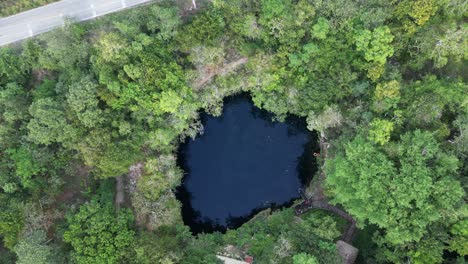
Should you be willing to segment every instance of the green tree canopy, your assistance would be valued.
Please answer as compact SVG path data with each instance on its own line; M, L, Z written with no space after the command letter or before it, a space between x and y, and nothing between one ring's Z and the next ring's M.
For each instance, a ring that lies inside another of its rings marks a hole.
M15 245L14 250L17 256L17 264L47 264L51 263L50 258L53 252L51 248L47 244L47 240L46 235L44 231L34 231L31 235L27 236L19 241L18 245Z
M397 154L394 158L381 149L359 136L345 145L345 152L327 161L326 165L328 190L333 197L333 202L341 204L362 224L366 222L377 225L386 230L385 239L392 244L402 244L406 242L417 241L426 233L427 226L450 216L456 210L464 193L459 181L455 179L458 167L458 160L455 156L444 153L431 134L417 130L403 135L397 145Z
M64 242L70 243L73 248L72 256L75 261L80 264L89 264L96 263L101 264L118 263L121 258L125 255L126 249L133 241L134 233L130 228L133 218L132 213L125 208L117 213L110 202L99 202L96 198L81 206L78 213L67 216L68 229L64 232Z

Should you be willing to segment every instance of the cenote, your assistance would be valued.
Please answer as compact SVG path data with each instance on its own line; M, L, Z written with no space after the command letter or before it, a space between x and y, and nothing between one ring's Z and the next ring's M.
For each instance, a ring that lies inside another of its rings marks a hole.
M185 172L182 184L177 191L177 197L182 203L182 214L184 222L190 227L193 233L221 231L238 227L258 212L268 207L275 208L290 206L293 201L299 197L298 189L308 184L316 170L316 163L313 153L318 151L317 135L307 130L305 120L297 117L288 117L285 122L273 122L273 115L254 106L249 96L242 94L225 99L222 116L218 117L202 114L201 119L204 126L204 133L193 140L189 139L180 146L178 162Z

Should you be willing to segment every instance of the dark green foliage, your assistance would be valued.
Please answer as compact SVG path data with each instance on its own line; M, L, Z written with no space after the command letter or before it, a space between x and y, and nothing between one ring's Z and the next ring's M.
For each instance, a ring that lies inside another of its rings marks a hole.
M159 228L152 233L148 232L142 232L136 239L134 250L135 258L129 258L129 261L136 263L146 264L179 262L183 257L191 238L191 234L186 226L164 226Z
M187 51L191 48L200 45L206 45L210 46L215 44L215 42L221 35L225 26L224 18L220 10L210 9L194 17L192 21L181 30L178 34L177 39L180 44L182 51Z
M241 227L237 230L229 230L224 237L225 243L235 245L240 248L248 247L248 253L256 257L256 261L263 263L269 263L275 260L281 260L282 263L292 263L294 254L307 253L314 255L321 263L339 263L339 259L336 252L336 247L333 241L340 236L339 226L334 218L321 212L314 212L306 215L300 219L294 219L293 209L288 209L281 212L276 212L270 215L265 212L260 213L257 217Z
M0 195L0 234L3 238L3 241L6 248L12 249L17 242L21 231L23 227L24 214L21 202L17 199L13 198L9 198L7 195L1 194Z

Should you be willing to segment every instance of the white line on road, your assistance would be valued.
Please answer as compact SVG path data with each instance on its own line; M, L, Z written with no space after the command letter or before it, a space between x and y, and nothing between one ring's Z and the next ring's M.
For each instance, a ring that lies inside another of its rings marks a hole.
M29 36L32 37L33 36L33 32L29 23L27 25Z
M97 15L96 11L93 4L90 5L90 6L92 10L93 13L93 17L96 17Z
M67 16L76 21L84 21L88 20L121 10L139 5L144 3L157 2L154 0L63 0L55 3L21 13L8 17L0 18L0 46L38 35L63 25Z

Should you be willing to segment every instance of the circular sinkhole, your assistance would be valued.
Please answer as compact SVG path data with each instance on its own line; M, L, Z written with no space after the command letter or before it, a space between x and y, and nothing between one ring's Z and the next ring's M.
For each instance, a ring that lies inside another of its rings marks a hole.
M236 228L248 220L259 211L269 207L276 208L290 205L299 195L298 190L302 187L308 185L317 168L313 153L318 151L317 135L307 130L305 120L297 117L289 117L283 122L272 121L273 115L254 106L249 96L242 94L225 99L223 111L221 117L214 117L204 113L200 116L204 127L204 133L193 140L188 138L180 147L178 155L178 162L185 172L183 180L177 191L177 198L182 202L182 214L184 223L190 227L193 233L220 231Z

